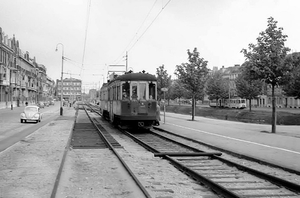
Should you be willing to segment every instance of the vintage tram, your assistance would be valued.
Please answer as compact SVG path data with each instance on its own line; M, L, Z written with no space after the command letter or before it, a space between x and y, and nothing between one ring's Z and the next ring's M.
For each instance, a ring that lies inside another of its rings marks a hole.
M103 117L113 123L113 124L121 126L123 128L138 128L136 127L150 128L156 120L157 96L157 78L153 75L144 72L138 73L129 72L122 75L118 75L112 74L108 83L106 83L101 87L100 94L100 111Z

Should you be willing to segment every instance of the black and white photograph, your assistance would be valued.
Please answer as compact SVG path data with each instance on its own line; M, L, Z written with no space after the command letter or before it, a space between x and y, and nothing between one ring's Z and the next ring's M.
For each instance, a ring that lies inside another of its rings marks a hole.
M300 198L300 1L294 0L93 0L0 0L0 198L224 198Z

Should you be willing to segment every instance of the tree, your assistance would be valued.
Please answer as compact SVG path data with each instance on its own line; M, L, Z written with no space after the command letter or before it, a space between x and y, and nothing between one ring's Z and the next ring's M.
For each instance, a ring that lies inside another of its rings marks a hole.
M162 99L164 94L161 88L169 88L171 84L171 75L168 75L167 70L164 69L164 65L160 65L156 70L157 78L157 85L158 95L158 99L160 100ZM166 98L169 99L169 95L170 91L169 89L166 94Z
M207 61L206 61L202 58L200 58L200 54L195 47L192 53L190 50L187 50L188 58L188 63L182 63L181 65L177 65L176 68L175 73L180 81L182 82L184 86L192 95L192 120L194 120L195 112L195 99L198 93L203 93L207 79L208 75Z
M255 73L251 71L251 66L249 62L246 62L241 66L240 71L241 72L238 76L235 81L237 91L237 95L242 98L245 98L249 100L249 109L251 112L251 101L252 99L256 99L259 94L261 94L263 83L261 80L257 79L256 78Z
M218 101L220 99L224 99L229 98L229 84L222 76L222 72L218 71L217 71L213 73L212 72L207 82L206 89L206 93L209 97L209 100L214 100Z
M284 81L285 82L283 86L282 87L286 95L291 97L295 97L296 99L300 99L300 52L297 52L287 55L285 62L285 64L286 64L292 67L292 71L287 75L285 76Z
M179 106L180 104L180 100L183 96L187 95L187 90L184 88L182 83L177 79L175 80L173 80L171 86L170 93L170 97L171 99L175 99L178 98L179 100Z
M285 47L284 43L285 43L287 36L282 33L283 28L277 26L277 22L271 16L268 21L267 29L259 34L259 36L257 39L257 44L249 44L248 50L244 49L241 51L244 55L251 65L251 70L256 74L257 78L265 81L265 83L270 84L272 88L272 133L276 133L276 124L277 120L276 111L275 90L275 86L280 85L284 82L282 80L286 74L288 74L291 68L288 64L283 64L288 51L291 49Z

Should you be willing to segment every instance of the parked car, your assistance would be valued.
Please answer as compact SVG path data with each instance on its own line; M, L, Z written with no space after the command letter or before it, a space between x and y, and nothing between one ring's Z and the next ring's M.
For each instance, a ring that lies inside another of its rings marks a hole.
M20 116L20 121L21 123L25 122L26 123L28 121L35 121L36 123L41 122L42 118L42 116L40 112L40 108L37 106L26 106Z
M44 102L40 102L42 101L38 102L38 106L41 108L44 108L45 106Z
M44 102L44 106L49 107L50 102L49 101L45 101L47 102Z

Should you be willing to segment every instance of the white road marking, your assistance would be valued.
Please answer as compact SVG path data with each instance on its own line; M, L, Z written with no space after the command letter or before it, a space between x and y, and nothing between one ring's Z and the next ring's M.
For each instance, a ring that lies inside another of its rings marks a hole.
M279 150L289 152L300 155L300 152L290 150L276 147L270 146L263 144L258 143L245 140L234 138L230 137L217 134L204 131L196 129L191 128L178 125L169 123L168 124L178 127L186 129L195 131L208 134L211 135L217 136L220 137L229 139L238 141L243 142L250 144L253 144L265 147Z

